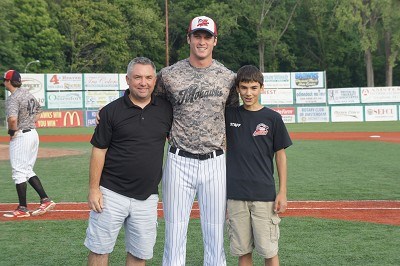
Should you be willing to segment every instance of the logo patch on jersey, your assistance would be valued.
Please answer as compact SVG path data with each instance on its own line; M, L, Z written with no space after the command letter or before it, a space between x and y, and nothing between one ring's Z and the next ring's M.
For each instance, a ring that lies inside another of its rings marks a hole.
M256 129L253 134L253 136L257 136L266 135L268 134L268 129L270 128L266 125L262 123L261 123L257 125Z
M236 123L231 122L230 125L232 127L240 127L241 125L242 124Z

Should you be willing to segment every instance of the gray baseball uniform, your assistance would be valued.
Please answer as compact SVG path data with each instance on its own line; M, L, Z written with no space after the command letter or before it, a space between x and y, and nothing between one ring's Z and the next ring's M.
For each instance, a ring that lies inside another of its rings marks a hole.
M25 182L31 177L36 175L33 170L34 165L37 158L39 139L37 131L35 129L35 116L41 112L41 106L35 97L25 88L17 88L6 101L6 108L7 118L14 116L18 118L18 131L15 137L11 140L9 149L11 166L12 168L12 177L15 183L18 184Z
M177 266L185 265L187 232L191 209L196 193L199 201L202 231L204 242L204 265L226 265L223 243L223 238L226 198L226 175L225 156L223 152L225 131L224 116L224 110L229 96L233 87L235 74L214 59L212 65L206 68L196 68L190 65L189 60L185 59L171 66L161 70L158 78L157 93L165 94L172 104L173 108L173 122L170 137L170 145L162 181L163 204L166 226L165 244L163 260L163 265Z

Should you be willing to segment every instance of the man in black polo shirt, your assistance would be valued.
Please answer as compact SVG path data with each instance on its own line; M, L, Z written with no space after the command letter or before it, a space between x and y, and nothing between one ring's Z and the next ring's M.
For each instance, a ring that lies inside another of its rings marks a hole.
M88 203L91 210L85 245L90 251L88 258L88 265L106 265L108 261L108 255L113 249L120 229L124 224L127 256L125 265L145 265L145 261L152 258L156 235L158 192L158 185L161 179L164 148L165 141L170 129L172 121L172 110L170 102L152 95L156 80L156 69L152 61L143 57L137 57L130 62L127 69L126 81L129 86L124 96L112 102L103 108L100 113L100 122L97 126L91 140L93 146L90 165L90 175Z

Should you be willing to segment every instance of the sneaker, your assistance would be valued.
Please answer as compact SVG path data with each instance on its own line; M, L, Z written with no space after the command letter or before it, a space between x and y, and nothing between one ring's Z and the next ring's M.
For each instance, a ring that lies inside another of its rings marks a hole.
M11 218L16 218L29 217L30 215L30 214L27 208L22 206L18 206L18 208L14 211L11 213L7 213L3 215L4 217Z
M40 204L39 208L32 212L32 215L35 216L41 215L46 213L48 211L53 210L56 205L57 204L48 198L41 200L41 204Z

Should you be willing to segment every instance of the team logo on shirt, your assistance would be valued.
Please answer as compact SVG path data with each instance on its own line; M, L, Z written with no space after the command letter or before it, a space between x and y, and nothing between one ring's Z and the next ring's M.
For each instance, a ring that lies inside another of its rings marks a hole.
M261 123L257 125L256 129L253 134L253 136L257 136L266 135L268 134L268 129L270 128L266 125L262 123Z

